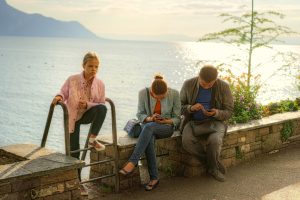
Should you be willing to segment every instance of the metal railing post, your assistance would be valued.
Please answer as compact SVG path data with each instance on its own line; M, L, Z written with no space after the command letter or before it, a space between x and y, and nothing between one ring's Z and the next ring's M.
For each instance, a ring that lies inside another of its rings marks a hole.
M58 103L57 101L57 105L59 105L62 107L64 115L64 122L65 140L65 151L67 156L70 156L70 139L68 123L69 121L69 116L68 111L66 106L63 102L59 101ZM41 147L45 147L47 139L50 126L52 119L55 106L54 104L51 104L50 107L46 123L42 139L41 146Z
M115 180L115 191L118 192L119 192L119 181L119 175L118 170L119 166L118 165L119 157L118 150L117 135L116 118L116 113L115 106L112 100L108 98L106 98L106 101L109 102L109 103L111 107L112 126L112 133L113 145L115 157L114 160L115 168L114 166Z
M46 143L46 142L48 135L49 130L52 118L55 105L51 104L49 110L47 119L43 135L41 143L41 147L45 147Z
M65 151L67 156L70 156L70 141L69 124L69 117L68 110L66 106L63 102L59 101L58 104L59 105L62 107L64 115L64 124L65 140Z

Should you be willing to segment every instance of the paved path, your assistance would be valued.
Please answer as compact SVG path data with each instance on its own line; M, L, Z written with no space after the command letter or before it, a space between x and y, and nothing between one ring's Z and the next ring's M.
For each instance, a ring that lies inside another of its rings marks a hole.
M89 199L114 200L173 200L300 200L300 142L298 144L273 154L263 155L260 157L228 169L227 181L223 183L218 182L206 175L199 177L188 178L182 177L174 177L170 178L166 177L162 178L159 187L151 192L144 191L142 187L138 188L118 194L112 194L98 193L96 187L91 187Z

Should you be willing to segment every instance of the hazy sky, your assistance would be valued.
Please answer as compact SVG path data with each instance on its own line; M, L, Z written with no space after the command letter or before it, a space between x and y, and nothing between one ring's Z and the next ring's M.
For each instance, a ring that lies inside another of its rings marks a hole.
M9 4L18 9L30 13L38 13L61 20L67 21L76 20L101 37L124 39L150 39L166 37L172 39L170 35L174 35L175 39L186 39L195 40L200 36L206 33L218 31L225 27L221 18L217 16L223 12L229 12L235 14L250 10L251 0L152 0L62 0L6 0ZM255 0L255 9L260 11L265 10L272 10L281 12L286 14L286 18L279 22L299 32L300 32L300 0Z

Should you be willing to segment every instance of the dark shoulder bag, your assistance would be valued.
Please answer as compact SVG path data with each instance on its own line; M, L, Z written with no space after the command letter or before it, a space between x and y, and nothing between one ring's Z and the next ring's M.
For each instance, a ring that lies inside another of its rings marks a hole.
M215 120L213 119L208 119L210 118L199 121L191 121L190 123L194 136L199 137L197 136L207 135L216 132L215 126L214 123ZM214 107L215 105L215 96L217 84L217 81L216 84L213 85L212 92L212 97L211 106ZM196 88L196 85L195 86Z
M134 119L130 119L126 124L124 128L124 129L128 134L131 137L135 138L139 137L140 134L142 130L142 122L138 121L140 120ZM150 89L146 88L147 97L148 101L148 106L149 110L151 110L150 105L150 101L149 90Z
M191 121L190 123L194 136L198 137L198 136L211 134L212 133L216 132L216 129L215 131L213 120L204 120L200 121Z

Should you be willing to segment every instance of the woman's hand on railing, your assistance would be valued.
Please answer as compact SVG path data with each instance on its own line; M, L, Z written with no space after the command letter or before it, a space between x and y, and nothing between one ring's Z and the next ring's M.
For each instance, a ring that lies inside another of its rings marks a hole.
M54 97L52 101L52 104L55 105L56 105L58 101L62 101L62 97L59 95L58 95Z

